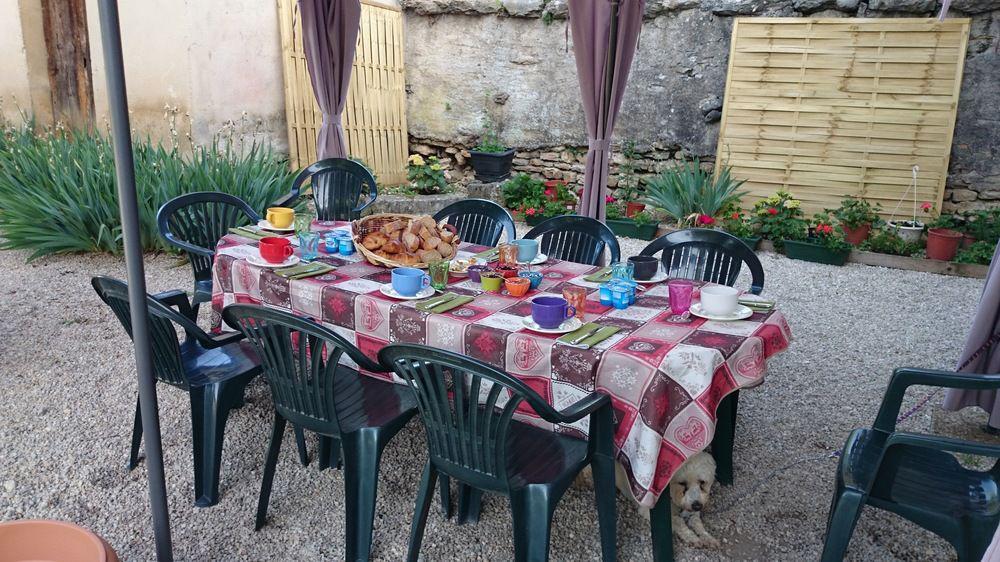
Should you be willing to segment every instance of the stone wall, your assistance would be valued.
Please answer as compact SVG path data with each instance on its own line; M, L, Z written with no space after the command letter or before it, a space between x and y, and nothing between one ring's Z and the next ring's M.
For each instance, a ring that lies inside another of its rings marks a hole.
M566 30L566 0L401 0L406 14L407 116L413 151L439 154L452 169L452 177L468 176L467 148L475 144L485 118L495 122L503 141L519 150L514 169L546 177L576 181L582 175L586 138L571 43ZM634 140L642 157L635 163L639 174L653 173L683 157L700 156L704 162L714 160L733 16L924 17L935 15L940 3L936 0L647 0L646 17L615 137ZM950 16L973 19L944 211L964 210L1000 203L1000 85L1000 0L953 0Z

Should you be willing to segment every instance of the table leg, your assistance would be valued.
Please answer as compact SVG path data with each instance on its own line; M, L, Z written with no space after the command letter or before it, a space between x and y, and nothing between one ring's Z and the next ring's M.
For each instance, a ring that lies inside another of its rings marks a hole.
M654 562L673 562L673 552L672 524L671 501L669 495L669 490L665 490L654 507L650 512L650 521L653 557Z
M739 390L725 397L717 407L717 420L716 429L711 448L717 466L716 473L716 480L725 485L731 485L734 479L733 474L733 453L736 425L736 417L738 404Z

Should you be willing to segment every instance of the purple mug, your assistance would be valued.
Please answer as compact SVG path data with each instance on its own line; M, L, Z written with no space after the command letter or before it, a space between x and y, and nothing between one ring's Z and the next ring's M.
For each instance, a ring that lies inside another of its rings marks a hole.
M490 271L490 267L487 265L479 265L476 264L468 266L467 271L468 279L475 283L480 283L481 279L481 275L483 272Z
M531 303L532 319L540 328L547 329L553 329L557 328L567 319L575 315L577 311L566 300L560 297L541 296L532 299Z

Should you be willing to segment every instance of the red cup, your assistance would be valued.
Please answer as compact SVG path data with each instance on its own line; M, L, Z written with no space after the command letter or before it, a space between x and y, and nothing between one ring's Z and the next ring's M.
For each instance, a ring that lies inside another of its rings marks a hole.
M259 252L261 257L266 261L270 263L279 263L284 262L287 258L293 254L294 250L288 239L280 237L264 237L259 242Z

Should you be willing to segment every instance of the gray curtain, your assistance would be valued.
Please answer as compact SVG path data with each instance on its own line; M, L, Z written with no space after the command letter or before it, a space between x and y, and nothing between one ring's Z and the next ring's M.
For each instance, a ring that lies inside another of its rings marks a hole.
M585 182L578 213L604 221L610 155L610 140L619 111L642 24L645 0L569 0L568 5L574 52L586 121L589 147L586 164ZM608 68L613 8L618 6L618 19L617 36L611 81L610 96L607 96L605 80Z
M361 11L360 0L299 0L299 8L302 24L304 50L313 91L323 115L323 119L317 141L318 159L334 157L346 158L348 154L341 118L346 102L359 30Z
M963 372L990 374L1000 373L1000 314L1000 245L998 245L991 262L983 292L969 333L956 370ZM988 424L995 428L1000 428L1000 398L997 391L991 390L980 391L951 389L947 393L943 407L948 410L956 410L970 406L978 406L990 414Z

